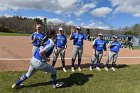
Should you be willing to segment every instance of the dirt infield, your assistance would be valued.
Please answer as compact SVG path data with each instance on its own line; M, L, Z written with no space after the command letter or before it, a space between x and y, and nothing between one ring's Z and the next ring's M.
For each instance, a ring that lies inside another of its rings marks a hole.
M29 63L29 58L31 58L31 52L32 46L30 42L30 38L26 36L0 36L0 71L26 71L28 69ZM117 63L118 64L140 64L140 50L133 50L125 49L121 49ZM84 48L82 64L89 64L90 62L90 58L92 54L92 42L86 41L84 43ZM70 65L71 61L72 51L72 41L68 41L68 46L66 52L66 65ZM56 65L56 67L60 67L61 66L61 62L59 58ZM105 63L107 57L103 57L102 62L100 63ZM53 57L51 54L51 58ZM52 63L50 62L49 62L50 64ZM76 62L77 64L77 61Z

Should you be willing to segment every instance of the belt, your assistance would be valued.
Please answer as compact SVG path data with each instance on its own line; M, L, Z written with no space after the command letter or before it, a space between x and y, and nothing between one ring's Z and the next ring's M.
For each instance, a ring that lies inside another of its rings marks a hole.
M40 45L39 45L35 45L33 46L40 47Z
M95 50L101 52L104 50Z

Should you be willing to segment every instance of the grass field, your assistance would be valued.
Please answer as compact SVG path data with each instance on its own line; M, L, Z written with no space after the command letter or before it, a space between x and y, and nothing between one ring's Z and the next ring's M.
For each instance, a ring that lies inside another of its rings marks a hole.
M0 32L0 36L30 36L32 34L28 34L18 33L10 33Z
M61 70L58 70L58 80L64 82L64 87L62 88L57 89L53 89L50 80L50 74L46 74L43 72L38 72L35 74L30 78L23 83L26 86L20 89L11 89L11 85L23 74L26 72L0 72L0 84L1 82L0 89L0 93L140 93L140 72L139 74L140 69L140 65L132 65L126 66L128 65L124 65L122 66L118 66L116 72L113 72L110 68L109 72L102 70L101 72L97 71L94 69L93 71L89 71L89 69L85 68L81 71L83 72L76 71L75 73L72 73L69 69L67 73L65 73Z

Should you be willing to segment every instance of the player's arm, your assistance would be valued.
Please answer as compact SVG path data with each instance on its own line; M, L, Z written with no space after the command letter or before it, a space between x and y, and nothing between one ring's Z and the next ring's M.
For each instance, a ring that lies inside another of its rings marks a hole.
M84 39L87 40L88 38L88 36L84 34Z
M70 40L72 40L74 37L74 33L73 35L74 31L72 30L71 29L71 33L69 39Z
M111 40L108 44L108 48L110 48L112 44L112 42Z
M67 47L67 36L66 38L65 45L65 50Z
M35 36L35 34L32 34L31 39L31 43L33 44L37 39Z
M73 34L74 33L71 33L69 39L70 40L74 39L72 38Z
M96 38L93 42L92 46L93 50L93 53L95 53L96 49L96 42L97 44L96 40Z

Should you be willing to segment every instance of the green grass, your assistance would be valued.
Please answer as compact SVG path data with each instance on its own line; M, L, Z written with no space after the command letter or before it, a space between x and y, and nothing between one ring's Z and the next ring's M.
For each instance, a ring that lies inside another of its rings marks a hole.
M38 72L36 73L23 83L26 86L20 89L11 89L11 85L16 82L16 81L21 75L25 73L26 72L0 72L0 84L1 82L0 89L0 93L140 93L140 65L132 65L128 66L124 65L125 66L119 66L115 73L110 68L108 72L104 70L103 70L100 72L95 70L91 71L90 72L88 68L84 68L83 67L82 72L77 71L77 69L75 73L72 73L69 69L67 73L65 73L61 70L58 70L58 80L60 81L64 81L64 87L62 88L57 89L53 89L50 80L50 74L46 74L43 72Z
M18 33L10 33L0 32L0 36L30 36L32 34L28 34Z

